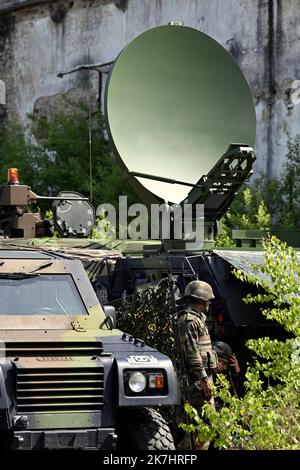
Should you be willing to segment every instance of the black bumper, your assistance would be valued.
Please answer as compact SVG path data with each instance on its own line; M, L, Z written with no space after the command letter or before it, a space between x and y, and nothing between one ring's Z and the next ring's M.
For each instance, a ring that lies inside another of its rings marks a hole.
M37 430L31 431L28 430L24 431L14 432L12 437L11 444L13 449L25 450L36 449L87 449L94 450L98 449L103 450L107 450L114 449L116 442L116 436L113 428L103 428L105 429L65 430L45 430L41 431Z

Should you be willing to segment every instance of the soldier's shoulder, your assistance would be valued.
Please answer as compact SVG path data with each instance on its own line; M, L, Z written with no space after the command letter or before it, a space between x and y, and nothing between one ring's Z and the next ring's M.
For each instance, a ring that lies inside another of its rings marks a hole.
M185 309L178 313L178 320L181 321L193 322L197 322L197 323L202 320L201 319L197 313L191 309L189 308L185 308Z

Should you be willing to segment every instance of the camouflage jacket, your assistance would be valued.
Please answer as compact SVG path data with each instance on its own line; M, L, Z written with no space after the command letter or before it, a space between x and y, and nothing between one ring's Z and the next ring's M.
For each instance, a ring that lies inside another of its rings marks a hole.
M213 370L216 366L216 356L212 348L211 341L207 327L205 323L207 317L202 313L198 313L189 306L178 314L178 324L180 340L186 373L192 378L198 379L207 377L209 368Z

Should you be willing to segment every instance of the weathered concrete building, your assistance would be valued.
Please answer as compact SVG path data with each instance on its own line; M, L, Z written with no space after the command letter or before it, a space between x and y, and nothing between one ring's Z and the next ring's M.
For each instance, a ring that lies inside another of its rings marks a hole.
M86 95L88 88L88 72L83 70L58 78L57 74L87 63L89 54L91 63L104 63L113 60L124 46L140 33L154 26L165 24L172 20L179 20L208 34L221 43L236 59L248 79L255 101L257 117L256 174L261 171L274 175L279 173L286 153L287 129L293 134L300 133L300 123L299 84L293 82L300 78L299 46L300 42L300 0L72 0L0 0L0 93L0 120L7 112L9 119L19 119L24 125L28 124L28 113L32 113L34 109L43 110L57 105L60 95L69 91L76 96ZM99 72L92 70L92 83L94 92L99 98Z

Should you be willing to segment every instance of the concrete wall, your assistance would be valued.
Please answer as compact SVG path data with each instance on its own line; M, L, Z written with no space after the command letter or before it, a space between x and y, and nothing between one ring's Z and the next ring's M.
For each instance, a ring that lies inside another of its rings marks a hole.
M72 88L88 88L88 72L82 71L68 75L61 79L57 78L57 72L68 70L87 62L89 48L91 62L106 62L115 58L122 48L138 34L154 26L165 24L172 20L181 20L186 25L197 28L219 41L236 59L248 79L255 101L257 114L256 175L260 170L274 176L279 173L286 153L286 125L290 128L292 133L300 133L300 105L293 104L290 91L292 81L300 78L299 44L300 36L300 0L110 0L38 1L34 0L0 1L0 77L6 84L6 104L10 118L19 118L26 126L28 122L27 114L32 112L36 101L40 98L65 93ZM92 74L94 92L98 94L98 74L95 70Z

